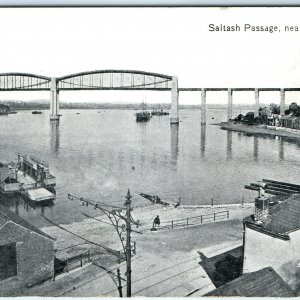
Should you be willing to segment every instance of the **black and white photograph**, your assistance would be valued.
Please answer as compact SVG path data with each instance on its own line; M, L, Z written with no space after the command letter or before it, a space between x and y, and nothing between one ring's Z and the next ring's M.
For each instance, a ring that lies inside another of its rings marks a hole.
M0 297L188 297L300 297L300 7L71 7L2 7L0 11L1 44L0 49Z

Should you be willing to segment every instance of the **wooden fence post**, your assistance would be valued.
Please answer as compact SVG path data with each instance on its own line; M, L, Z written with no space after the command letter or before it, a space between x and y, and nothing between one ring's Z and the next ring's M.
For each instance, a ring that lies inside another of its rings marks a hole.
M173 229L173 219L172 221L172 231Z
M227 211L227 219L229 219L229 211Z
M201 225L203 221L203 220L202 216L203 217L201 214Z
M214 213L214 222L216 219L216 213Z
M82 268L83 264L83 256L84 255L80 254L81 264L80 264Z

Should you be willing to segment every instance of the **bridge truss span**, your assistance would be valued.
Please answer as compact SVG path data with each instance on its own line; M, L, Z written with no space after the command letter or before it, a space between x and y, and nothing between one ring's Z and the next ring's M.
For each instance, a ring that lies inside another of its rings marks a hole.
M49 81L51 81L50 77L43 76L26 73L0 73L0 91L43 91L50 90L51 82Z
M57 78L57 89L60 90L155 90L166 91L172 89L172 76L169 76L161 74L141 71L125 70L100 70L96 71L86 72L79 73Z

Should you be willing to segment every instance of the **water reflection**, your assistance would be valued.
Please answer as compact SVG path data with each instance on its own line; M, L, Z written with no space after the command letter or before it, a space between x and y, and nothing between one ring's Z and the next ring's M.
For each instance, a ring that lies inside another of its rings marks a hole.
M16 199L15 204L15 212L18 216L19 215L19 211L20 199Z
M175 165L177 165L179 150L178 144L179 128L179 124L171 124L171 159L171 163Z
M50 124L51 137L50 139L51 147L51 151L55 156L56 157L59 152L60 146L60 138L59 125L59 121L51 121Z
M143 146L147 144L147 122L138 122L136 123L137 125L140 129L140 139L141 143Z
M205 156L206 140L206 124L201 124L201 157L204 158Z
M284 160L284 142L283 138L279 138L279 160Z
M253 155L254 161L258 161L259 151L259 145L258 138L255 134L253 137Z
M227 131L227 150L226 154L227 156L227 160L231 160L232 158L232 131Z

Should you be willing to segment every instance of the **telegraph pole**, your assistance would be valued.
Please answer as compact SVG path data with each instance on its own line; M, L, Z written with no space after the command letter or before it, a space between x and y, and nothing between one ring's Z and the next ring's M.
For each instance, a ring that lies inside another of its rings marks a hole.
M118 267L117 271L117 275L118 283L117 287L119 292L120 297L123 297L122 290L122 286L121 279L120 270Z
M125 250L126 248L126 255L127 269L126 273L127 281L127 297L131 297L131 200L132 196L130 194L129 188L128 190L125 203L126 209L126 226L127 240Z
M130 190L128 189L124 205L125 205L126 214L122 215L123 208L109 205L104 203L97 202L80 197L81 198L68 194L68 198L71 200L75 199L81 201L82 205L88 206L88 204L94 206L94 209L99 209L107 216L111 223L115 228L121 242L125 256L126 262L127 293L127 297L131 297L131 258L132 254L131 237L131 224L137 225L135 226L137 227L141 226L139 220L136 221L132 218L131 213L132 210L131 205L132 201L131 200ZM118 287L121 298L122 296L122 287L119 282ZM121 235L126 232L126 245L124 245L124 239ZM115 208L110 211L105 208L103 208L109 206ZM123 221L125 224L120 225L119 221ZM133 251L136 252L135 242ZM137 233L141 234L141 232L135 231Z

